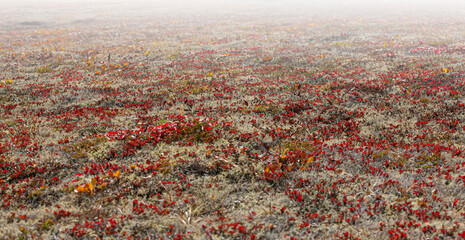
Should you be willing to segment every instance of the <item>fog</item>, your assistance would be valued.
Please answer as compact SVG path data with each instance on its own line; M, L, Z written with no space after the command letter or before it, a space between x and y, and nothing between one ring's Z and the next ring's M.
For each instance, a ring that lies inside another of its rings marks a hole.
M418 17L433 18L463 18L465 14L465 1L454 0L450 1L428 0L418 0L414 1L402 0L379 1L359 0L314 0L310 1L296 0L184 0L163 1L157 0L152 1L144 0L129 1L117 0L50 0L46 1L24 0L14 1L2 0L0 12L0 27L7 29L18 23L31 22L51 26L51 25L70 24L86 21L125 21L151 19L158 20L173 20L185 18L231 18L237 16L246 16L251 18L282 17L313 18L323 19L328 18L344 18L349 17L389 19L398 18L410 18L414 19Z

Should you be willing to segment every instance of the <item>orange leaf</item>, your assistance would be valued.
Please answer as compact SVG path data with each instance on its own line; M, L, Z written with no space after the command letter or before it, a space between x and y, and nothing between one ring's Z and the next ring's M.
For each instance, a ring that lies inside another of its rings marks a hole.
M76 191L81 192L85 192L86 190L86 188L82 186L78 186L76 190Z
M93 191L93 185L90 183L88 183L87 186L88 190Z
M118 178L120 174L120 170L117 171L112 175L117 178L117 176Z
M272 164L269 168L270 170L274 172L275 170L276 172L276 170L281 168L282 164L280 162L279 166L275 164Z

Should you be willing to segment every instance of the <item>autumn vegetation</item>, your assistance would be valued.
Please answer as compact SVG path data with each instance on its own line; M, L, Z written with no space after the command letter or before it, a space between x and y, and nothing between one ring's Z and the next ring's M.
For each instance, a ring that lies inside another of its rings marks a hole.
M95 22L77 23L71 26L50 27L24 24L0 34L0 237L7 239L351 239L465 239L464 148L465 141L464 64L463 20L451 19L447 23L432 21L383 21L374 19L276 20L267 22L245 18L233 20L206 20L200 24L193 24L187 20L172 22L139 22L119 24Z

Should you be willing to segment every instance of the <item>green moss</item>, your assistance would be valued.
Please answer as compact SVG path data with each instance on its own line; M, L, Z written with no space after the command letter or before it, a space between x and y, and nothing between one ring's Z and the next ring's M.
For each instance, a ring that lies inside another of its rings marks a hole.
M52 72L52 69L48 67L44 66L42 67L40 67L36 69L36 72L39 73L45 73Z

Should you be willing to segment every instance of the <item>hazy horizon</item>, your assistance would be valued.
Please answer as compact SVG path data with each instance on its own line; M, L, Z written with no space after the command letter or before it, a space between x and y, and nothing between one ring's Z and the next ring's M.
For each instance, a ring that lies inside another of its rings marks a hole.
M1 0L3 7L0 11L3 28L7 28L11 24L32 21L42 22L46 24L64 24L88 20L123 20L155 18L170 20L186 17L225 17L237 15L244 15L259 18L263 16L286 16L308 18L343 18L347 17L374 18L414 18L418 16L428 18L446 18L451 17L465 19L465 2L456 0L443 2L438 0L414 1L382 1L354 0L350 1L334 0L325 1L321 0L304 1L300 0L290 0L286 1L278 0L253 0L249 1L241 0L209 0L194 0L157 1L139 0L133 1L113 0L100 0L96 1L86 0L79 1L75 0L62 0L34 1L30 0L10 1Z

